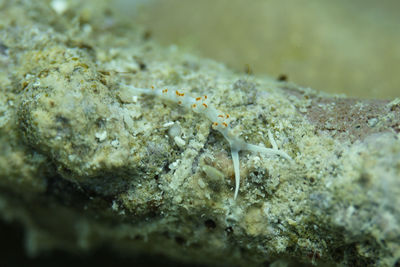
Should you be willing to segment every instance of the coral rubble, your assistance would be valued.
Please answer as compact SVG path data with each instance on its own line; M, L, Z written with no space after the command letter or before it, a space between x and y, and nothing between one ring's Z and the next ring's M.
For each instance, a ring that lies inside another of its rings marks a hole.
M400 101L357 100L325 94L284 82L232 72L222 64L187 54L174 47L162 47L148 38L145 29L118 18L109 1L66 1L62 9L52 1L21 1L0 1L0 207L2 220L21 222L25 227L27 252L33 255L49 250L60 249L68 251L83 252L106 245L111 249L128 255L141 253L160 254L183 262L247 266L282 260L306 263L340 263L351 266L392 266L399 263L400 253ZM231 128L247 142L272 148L267 129L273 131L278 144L294 161L241 151L241 190L237 199L233 199L235 177L229 147L220 133L213 130L208 120L153 97L126 95L120 84L145 88L173 85L188 93L212 95L212 105L236 118L231 123Z

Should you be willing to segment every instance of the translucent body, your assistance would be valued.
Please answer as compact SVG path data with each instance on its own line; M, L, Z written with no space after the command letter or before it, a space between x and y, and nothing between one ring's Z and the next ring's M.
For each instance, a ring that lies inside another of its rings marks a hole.
M183 106L187 109L199 114L203 115L212 122L213 129L217 130L223 135L230 145L231 154L235 173L235 188L234 199L236 199L238 195L240 182L239 151L244 150L261 153L269 155L278 155L288 160L292 158L286 153L284 151L278 150L275 140L274 140L270 131L268 131L268 135L273 148L267 148L247 143L234 134L229 124L230 118L229 114L225 114L210 106L207 95L196 97L189 96L179 91L167 87L162 89L148 88L150 89L133 87L125 84L124 88L133 96L144 94L149 95L154 95L160 98Z

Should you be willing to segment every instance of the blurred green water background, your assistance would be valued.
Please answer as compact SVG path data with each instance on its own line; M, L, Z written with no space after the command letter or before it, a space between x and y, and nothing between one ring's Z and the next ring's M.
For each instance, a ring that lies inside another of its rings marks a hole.
M249 71L257 75L265 75L277 77L283 74L291 81L304 86L332 93L344 94L354 97L389 99L400 96L400 1L392 0L377 1L373 0L338 0L332 1L310 0L183 0L154 0L143 6L135 17L135 21L146 26L154 39L166 45L176 44L190 51L225 63L238 71Z

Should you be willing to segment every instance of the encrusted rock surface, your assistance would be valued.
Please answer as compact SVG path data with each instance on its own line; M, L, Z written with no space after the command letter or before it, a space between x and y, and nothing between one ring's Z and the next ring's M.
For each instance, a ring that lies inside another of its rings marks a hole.
M76 1L66 1L65 10L53 5L55 1L0 1L0 209L3 220L22 222L26 231L26 246L29 253L36 255L43 251L57 249L82 252L104 246L127 255L143 253L161 254L178 261L216 265L256 266L279 261L325 264L340 263L351 266L392 266L400 262L400 101L366 101L328 95L287 83L235 73L218 63L186 54L174 47L164 48L149 40L146 30L118 18L107 1L88 1L82 6ZM236 119L231 124L246 142L270 147L267 131L272 131L280 149L288 153L294 160L290 162L280 158L242 152L240 158L242 180L238 200L233 200L234 176L228 143L203 117L157 98L126 95L121 88L121 84L132 84L138 87L152 87L177 86L190 95L207 94L214 106Z

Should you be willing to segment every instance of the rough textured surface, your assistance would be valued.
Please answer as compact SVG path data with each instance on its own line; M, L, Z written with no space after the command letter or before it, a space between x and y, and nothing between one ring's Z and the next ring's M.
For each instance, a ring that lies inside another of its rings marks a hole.
M22 1L0 2L0 171L0 211L4 220L21 222L25 226L27 251L32 255L55 249L82 252L104 246L126 255L144 253L161 254L182 262L246 266L270 263L342 264L354 266L392 266L400 262L400 180L399 101L364 101L326 95L288 83L237 74L220 64L183 53L174 47L163 48L152 42L142 28L120 20L106 1L87 1L81 6L78 1L68 1L64 11L49 1ZM121 83L147 88L173 85L192 95L207 94L213 105L235 118L232 125L246 142L270 146L267 135L268 129L272 130L279 147L295 159L291 164L281 158L242 152L240 157L242 181L238 199L233 201L234 176L228 145L220 134L212 130L208 121L200 116L156 98L126 95L121 89Z

